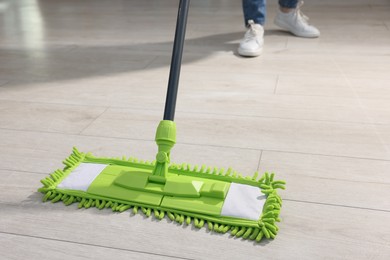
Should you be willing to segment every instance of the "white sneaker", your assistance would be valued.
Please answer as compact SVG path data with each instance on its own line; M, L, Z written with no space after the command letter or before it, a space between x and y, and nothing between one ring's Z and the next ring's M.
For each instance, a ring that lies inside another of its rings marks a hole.
M303 1L301 1L296 9L288 13L284 13L278 10L274 22L276 25L288 31L297 36L301 37L312 38L319 37L320 33L318 29L313 26L308 24L309 18L300 11L300 7L303 5Z
M253 20L248 20L249 27L248 31L245 34L239 45L238 52L241 56L255 57L260 55L262 53L264 40L263 41L264 30L261 24L255 24Z

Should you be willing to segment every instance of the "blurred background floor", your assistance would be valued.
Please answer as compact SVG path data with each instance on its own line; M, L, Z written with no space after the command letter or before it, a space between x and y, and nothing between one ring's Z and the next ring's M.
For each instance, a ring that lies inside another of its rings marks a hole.
M258 170L277 173L278 178L287 180L287 190L280 193L284 199L279 235L275 240L258 244L190 227L178 226L166 220L160 222L127 212L120 214L94 209L76 210L77 205L66 207L61 204L41 203L41 194L36 192L42 178L61 166L61 161L70 153L73 146L100 156L135 156L141 159L153 160L156 150L154 139L155 130L163 112L178 1L105 0L2 0L0 4L0 231L0 259L238 259L262 258L275 259L389 259L390 249L390 0L307 0L302 10L321 31L319 39L302 39L281 31L272 24L278 1L268 1L268 21L266 25L264 54L257 58L241 58L236 53L238 42L245 32L240 0L193 0L190 8L176 116L178 135L172 161L230 167L249 176Z

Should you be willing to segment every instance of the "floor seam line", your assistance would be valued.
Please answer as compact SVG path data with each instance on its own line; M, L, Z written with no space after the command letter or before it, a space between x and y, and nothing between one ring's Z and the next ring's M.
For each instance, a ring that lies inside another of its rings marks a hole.
M368 208L355 206L351 206L345 205L328 203L318 202L309 201L299 200L284 198L283 197L283 201L287 201L294 202L303 203L320 205L338 207L349 208L353 209L366 210L379 212L383 212L390 213L390 210L377 209L373 208Z
M83 245L86 246L103 248L107 249L125 251L132 252L150 255L160 256L173 258L178 259L184 259L193 260L190 258L186 258L175 256L147 252L138 250L134 250L122 248L106 246L89 243L73 241L69 240L52 238L38 236L32 235L15 233L11 232L0 231L1 234L5 234L17 236L26 237L45 240L55 241L59 242L68 243L79 245Z

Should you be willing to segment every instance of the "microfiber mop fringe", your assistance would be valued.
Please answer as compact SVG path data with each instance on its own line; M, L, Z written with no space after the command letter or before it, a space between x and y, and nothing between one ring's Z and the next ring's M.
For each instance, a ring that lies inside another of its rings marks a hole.
M279 189L284 189L285 181L274 181L274 174L265 173L262 177L258 179L258 171L251 177L244 177L234 171L230 168L227 170L203 166L200 167L196 166L192 167L188 164L172 164L168 167L170 172L183 175L194 176L198 176L204 178L212 178L211 175L217 175L225 180L237 183L247 184L259 187L263 193L267 198L264 205L262 215L258 221L253 221L241 219L231 219L200 215L193 213L146 205L96 196L80 191L64 190L56 188L59 183L76 167L83 162L92 162L97 163L101 162L149 169L153 167L156 162L140 161L132 157L128 158L124 157L120 158L98 158L91 155L79 152L77 148L73 148L73 153L62 162L65 166L63 170L58 169L40 182L44 185L38 191L44 194L43 201L52 201L53 203L61 201L67 206L78 202L78 208L86 208L95 207L99 209L110 208L114 211L121 212L131 209L134 214L140 211L148 217L153 214L155 218L160 220L167 216L170 220L181 224L190 225L191 223L198 228L202 228L206 224L209 230L221 233L225 233L229 231L231 236L253 240L260 242L262 238L273 239L277 234L279 229L275 222L280 222L279 214L282 204L282 200L276 190Z

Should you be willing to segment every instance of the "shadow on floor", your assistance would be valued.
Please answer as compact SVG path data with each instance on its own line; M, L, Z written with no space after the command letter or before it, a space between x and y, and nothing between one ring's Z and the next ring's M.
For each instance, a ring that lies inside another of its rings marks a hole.
M35 84L58 81L71 80L101 76L108 76L123 73L129 73L137 71L164 68L169 69L173 42L168 42L161 42L126 45L102 45L80 46L76 44L52 45L39 49L0 49L0 56L7 60L0 68L0 75L4 82L1 88L7 88L22 83L24 85L31 83ZM183 65L189 64L203 60L219 52L231 52L234 57L242 58L237 52L238 43L243 36L243 31L221 34L215 34L203 37L187 39L184 46ZM277 30L267 30L264 36L286 36L285 32Z
M171 40L170 42L162 42L128 45L117 45L99 46L95 45L89 46L79 46L74 44L64 45L55 47L49 45L45 48L41 49L0 49L0 56L9 60L0 67L0 76L9 82L1 87L8 87L23 82L23 85L31 83L42 83L55 81L70 80L99 76L107 76L122 73L130 73L136 71L154 69L164 67L169 68L173 43ZM238 42L244 33L240 32L235 32L226 34L219 34L198 38L194 38L186 40L184 49L183 60L183 65L193 63L204 59L218 52L236 52Z

